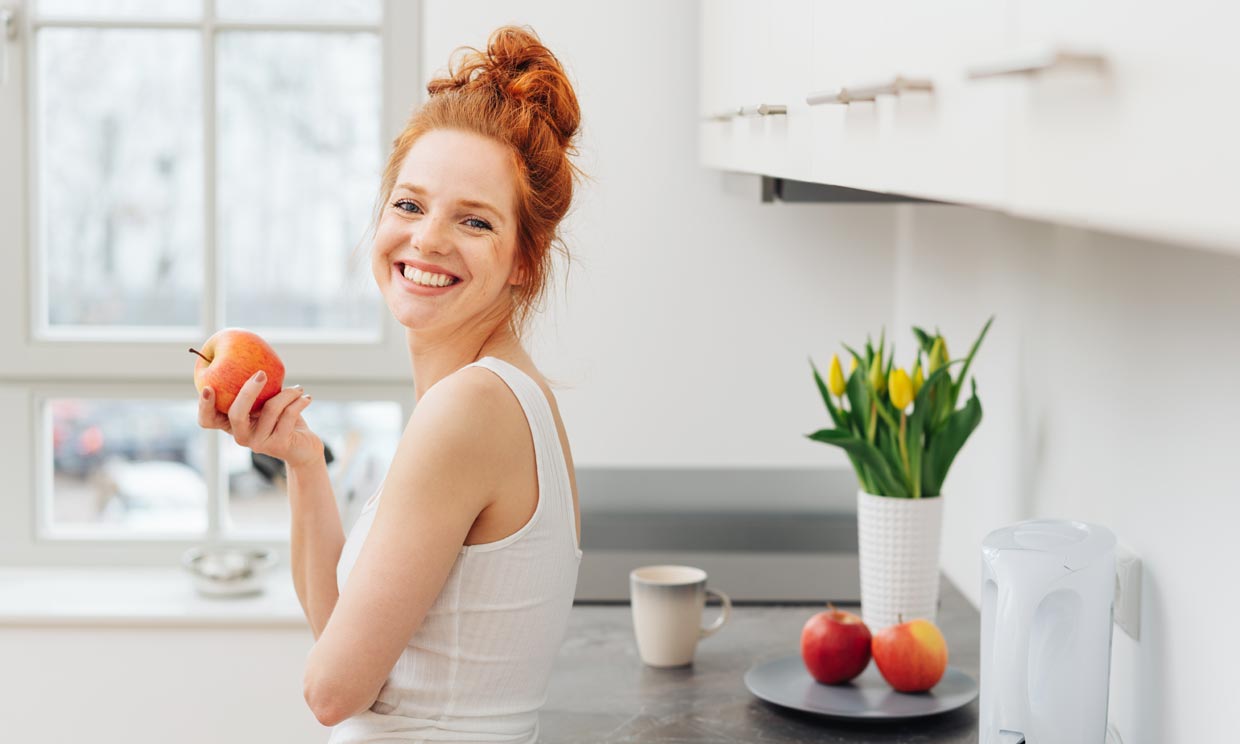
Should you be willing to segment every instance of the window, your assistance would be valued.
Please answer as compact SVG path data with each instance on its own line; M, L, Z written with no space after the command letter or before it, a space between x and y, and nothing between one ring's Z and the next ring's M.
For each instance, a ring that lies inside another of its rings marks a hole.
M316 398L304 416L332 451L329 468L346 521L381 481L413 402L404 334L381 303L362 250L385 152L419 93L417 3L394 0L26 0L12 4L0 54L0 318L0 463L7 488L0 506L0 562L168 562L188 544L286 540L289 520L282 465L237 446L230 435L198 428L191 348L218 329L236 325L259 332L274 345L286 365L286 386L301 382Z

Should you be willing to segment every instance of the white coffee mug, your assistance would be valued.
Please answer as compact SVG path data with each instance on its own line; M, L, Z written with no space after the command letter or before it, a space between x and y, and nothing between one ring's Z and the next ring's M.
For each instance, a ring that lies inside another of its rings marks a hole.
M707 573L700 568L674 565L656 565L634 569L630 574L630 593L635 632L640 657L644 663L656 667L673 667L691 664L699 640L713 635L728 621L731 608L730 598L723 592L706 588ZM700 625L707 593L717 596L721 602L721 616L707 628Z

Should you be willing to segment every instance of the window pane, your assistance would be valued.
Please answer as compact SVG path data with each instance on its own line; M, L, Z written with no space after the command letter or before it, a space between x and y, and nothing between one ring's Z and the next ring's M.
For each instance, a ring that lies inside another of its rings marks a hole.
M51 325L197 326L202 288L202 174L201 41L197 32L173 30L106 30L51 28L37 32L38 82L39 243L43 257L48 320Z
M91 18L170 18L201 17L201 0L39 0L37 10L40 16L71 16Z
M274 32L229 32L218 36L218 240L223 264L226 324L245 327L360 331L379 331L381 306L368 291L369 266L365 260L350 261L350 254L364 236L379 183L380 133L380 63L377 34Z
M332 451L333 459L328 468L336 495L347 513L370 497L382 481L394 455L404 425L400 404L392 401L326 401L317 399L302 415L310 427ZM235 531L253 531L276 532L287 536L290 523L290 511L283 462L252 455L252 450L237 445L231 436L223 436L222 454L228 478L228 529Z
M359 23L377 22L382 17L381 0L216 0L216 13L219 18L230 20L277 20L291 22L332 20Z
M60 532L201 534L207 527L207 488L203 473L205 438L196 421L197 404L170 401L54 399L49 401L53 458L53 488L51 510L51 528Z

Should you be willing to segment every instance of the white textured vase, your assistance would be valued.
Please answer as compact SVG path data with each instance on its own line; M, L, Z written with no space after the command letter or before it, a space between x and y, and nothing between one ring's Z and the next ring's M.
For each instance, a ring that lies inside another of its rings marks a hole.
M906 621L922 617L936 623L939 592L939 563L943 500L941 496L913 499L878 496L858 491L858 525L862 619L872 632L900 622L900 616Z

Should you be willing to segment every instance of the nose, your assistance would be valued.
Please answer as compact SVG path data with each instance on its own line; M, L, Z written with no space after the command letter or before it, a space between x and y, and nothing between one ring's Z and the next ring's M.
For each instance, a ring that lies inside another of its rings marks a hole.
M418 249L423 253L444 253L451 247L448 220L437 215L432 215L418 221L410 236L410 244Z

